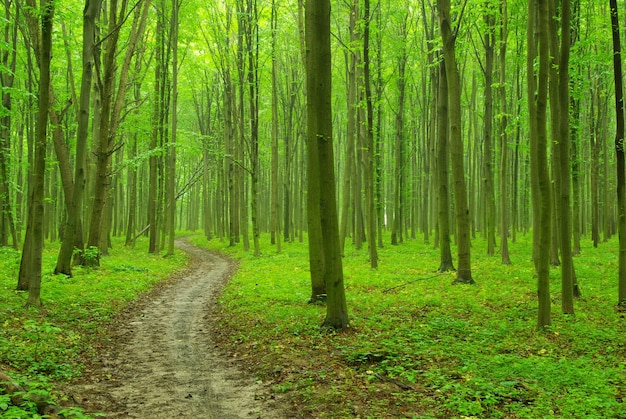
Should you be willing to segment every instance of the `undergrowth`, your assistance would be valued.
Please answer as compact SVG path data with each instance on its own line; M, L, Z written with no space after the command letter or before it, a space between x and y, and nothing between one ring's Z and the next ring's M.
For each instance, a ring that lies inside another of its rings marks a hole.
M113 246L108 257L101 257L101 268L73 268L73 277L52 274L58 252L58 244L48 244L45 251L41 292L43 309L24 308L28 293L15 291L20 259L20 253L9 248L0 247L0 372L5 372L18 384L52 404L63 403L63 396L55 392L55 384L67 381L81 374L83 367L82 361L94 351L94 343L105 338L102 332L107 321L131 300L136 299L140 293L148 291L155 283L163 280L184 265L186 258L181 252L176 252L175 257L169 258L147 254L147 241L139 240L134 249L126 248L121 240L113 239ZM0 394L0 418L39 418L37 406L27 400L14 406L9 396ZM79 408L65 408L60 410L60 416L85 417Z
M306 303L310 293L307 247L300 243L283 243L280 254L267 242L262 255L256 258L239 247L227 247L224 243L196 238L196 244L226 253L240 260L240 268L220 299L226 329L238 353L255 360L258 378L271 385L277 396L289 399L295 416L327 418L540 418L626 418L626 331L623 314L617 311L617 240L602 244L597 250L587 244L574 262L583 296L576 300L576 315L560 315L560 269L551 268L552 326L547 332L536 332L536 286L530 252L531 239L528 235L509 245L513 265L501 265L499 256L487 257L483 239L473 241L473 275L478 285L452 285L454 274L434 274L438 264L438 250L418 241L409 241L399 246L387 246L379 250L379 270L370 270L366 251L347 247L343 264L351 332L334 334L319 332L326 308Z

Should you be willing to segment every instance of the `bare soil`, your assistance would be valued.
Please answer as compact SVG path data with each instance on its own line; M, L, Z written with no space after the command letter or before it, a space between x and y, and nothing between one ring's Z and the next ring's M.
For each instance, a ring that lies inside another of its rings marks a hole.
M213 419L264 418L278 419L289 416L280 410L278 402L267 388L244 373L236 358L227 354L219 341L220 331L219 318L215 315L216 300L222 288L236 268L235 263L224 257L196 247L184 241L179 241L176 245L190 255L190 265L188 269L156 287L153 291L131 305L111 322L102 345L88 365L81 379L64 389L72 404L77 404L90 412L99 412L110 418L202 418Z

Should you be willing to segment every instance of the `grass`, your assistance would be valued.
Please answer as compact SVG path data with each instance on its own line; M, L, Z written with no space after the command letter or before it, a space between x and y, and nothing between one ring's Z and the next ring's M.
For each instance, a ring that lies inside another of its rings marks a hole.
M147 241L139 240L134 250L124 247L123 241L114 239L110 255L102 258L100 269L75 267L72 278L61 275L52 275L58 252L58 244L48 244L44 254L42 289L43 310L24 309L28 293L15 291L21 254L9 248L0 248L0 371L5 371L19 383L53 403L61 402L60 395L55 392L55 383L63 382L80 375L84 366L82 362L95 350L95 346L107 342L102 342L104 329L109 319L142 293L148 291L155 284L165 279L185 264L187 258L180 252L169 258L147 254ZM0 417L11 418L28 418L39 417L34 403L26 402L18 406L13 406L8 396L0 394ZM76 417L83 417L80 409L66 409L63 414L72 414Z
M574 260L583 296L576 301L576 316L560 315L560 270L553 267L551 277L553 324L547 333L536 332L536 281L530 255L530 236L509 245L513 265L502 266L499 256L488 257L483 239L473 240L473 270L476 286L452 285L454 274L435 275L439 251L416 240L380 249L379 270L370 270L366 250L347 249L344 266L347 299L352 329L349 333L333 334L319 332L326 311L323 306L306 304L310 293L307 249L303 243L284 243L280 254L267 242L263 242L264 253L258 258L235 247L197 237L195 243L230 255L240 261L240 268L220 299L227 340L261 380L271 385L275 394L291 403L294 417L339 418L626 418L626 330L623 313L617 313L617 239L594 248L586 241L581 255Z

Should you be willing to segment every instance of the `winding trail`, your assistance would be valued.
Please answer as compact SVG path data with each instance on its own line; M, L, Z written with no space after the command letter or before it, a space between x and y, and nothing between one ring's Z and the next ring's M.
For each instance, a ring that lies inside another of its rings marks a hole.
M209 321L219 292L234 270L234 264L222 257L183 241L177 241L177 246L191 256L190 268L181 275L154 292L137 306L127 320L121 321L112 331L114 343L103 350L98 363L85 373L87 381L72 389L75 399L89 410L103 412L107 418L197 418L220 419L257 418L281 418L281 414L263 401L264 389L249 378L245 378L239 369L217 351L216 345L211 338Z

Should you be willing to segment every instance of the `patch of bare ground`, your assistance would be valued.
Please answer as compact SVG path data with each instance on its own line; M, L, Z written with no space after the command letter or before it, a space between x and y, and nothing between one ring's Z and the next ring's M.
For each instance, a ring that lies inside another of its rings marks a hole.
M215 313L216 300L222 288L236 268L235 263L220 255L195 247L183 240L176 244L191 256L189 268L156 287L126 309L112 320L94 354L90 355L83 376L63 389L71 404L80 406L92 413L98 412L109 418L203 418L212 419L265 418L278 419L292 416L281 410L280 403L275 399L270 390L243 368L243 361L228 352L228 348L222 345L219 319Z

